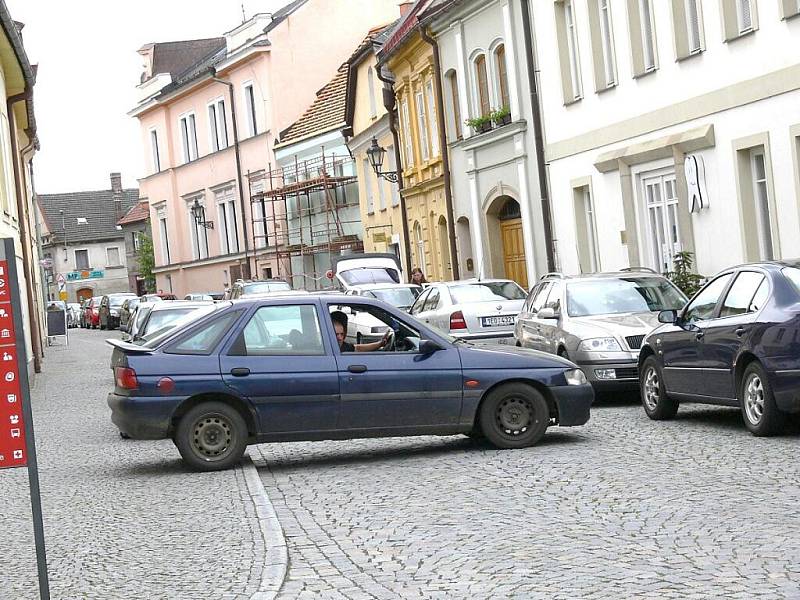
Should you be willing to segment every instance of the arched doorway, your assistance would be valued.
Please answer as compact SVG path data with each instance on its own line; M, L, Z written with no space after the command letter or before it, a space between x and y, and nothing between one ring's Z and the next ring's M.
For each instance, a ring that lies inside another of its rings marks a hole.
M447 222L444 216L440 216L437 225L438 232L439 250L440 264L442 276L442 280L448 280L452 278L452 272L450 255L449 250L449 244Z
M489 239L492 249L492 263L495 276L502 276L514 280L527 290L528 286L528 280L520 205L515 199L508 196L500 196L494 200L487 214L487 223L489 227Z
M93 292L92 288L86 287L77 290L76 295L79 303L86 299L93 297Z

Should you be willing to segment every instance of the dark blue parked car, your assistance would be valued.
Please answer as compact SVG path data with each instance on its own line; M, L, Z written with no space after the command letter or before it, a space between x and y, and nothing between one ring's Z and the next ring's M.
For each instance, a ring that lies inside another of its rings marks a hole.
M647 415L655 421L675 417L680 402L686 401L740 407L747 427L753 434L761 436L778 432L787 413L800 413L800 261L777 261L744 265L723 271L701 289L681 311L663 311L658 318L664 324L649 334L643 343L639 361L642 402Z
M199 470L219 470L233 465L250 443L415 435L481 434L499 448L522 448L538 442L550 424L569 426L586 424L594 395L580 370L567 360L525 349L477 346L454 339L379 301L335 295L297 295L220 303L211 314L138 345L110 339L116 387L108 398L113 420L123 435L139 439L172 438L185 461ZM386 339L342 352L331 317L333 311L345 319L364 311L385 324Z

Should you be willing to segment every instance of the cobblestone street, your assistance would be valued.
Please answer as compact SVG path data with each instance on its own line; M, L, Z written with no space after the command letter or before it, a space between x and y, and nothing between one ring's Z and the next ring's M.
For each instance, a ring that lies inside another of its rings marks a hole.
M121 598L230 599L248 598L257 590L264 549L259 527L241 469L218 473L194 473L187 470L171 442L122 440L111 422L105 397L113 385L109 361L111 349L103 340L119 332L70 330L70 347L57 346L48 349L45 366L32 393L52 599L111 599ZM0 470L0 486L2 490L0 552L4 562L0 580L1 597L16 600L39 598L26 469Z
M675 422L652 423L634 402L611 402L596 407L589 425L574 429L551 429L540 446L521 451L498 451L464 438L425 438L260 446L264 459L256 461L287 537L290 567L281 598L495 598L800 598L800 513L797 508L797 483L800 479L796 452L800 438L797 428L776 439L754 438L746 431L736 410L683 405Z

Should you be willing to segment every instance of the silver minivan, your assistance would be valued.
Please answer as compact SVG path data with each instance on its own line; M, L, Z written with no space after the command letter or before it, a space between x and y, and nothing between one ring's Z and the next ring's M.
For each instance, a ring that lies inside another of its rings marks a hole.
M559 355L572 361L581 367L590 383L597 389L638 389L638 356L643 338L658 325L658 313L662 310L678 310L686 304L688 298L671 282L656 272L632 271L566 276L556 273L546 275L532 288L516 321L515 334L517 345Z

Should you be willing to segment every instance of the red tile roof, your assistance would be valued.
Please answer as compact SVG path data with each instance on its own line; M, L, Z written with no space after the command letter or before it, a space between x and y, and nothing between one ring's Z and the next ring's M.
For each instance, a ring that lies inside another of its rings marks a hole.
M117 223L117 225L122 225L140 222L149 219L149 205L148 201L140 201L130 209Z

